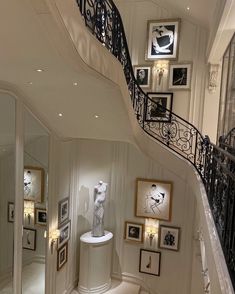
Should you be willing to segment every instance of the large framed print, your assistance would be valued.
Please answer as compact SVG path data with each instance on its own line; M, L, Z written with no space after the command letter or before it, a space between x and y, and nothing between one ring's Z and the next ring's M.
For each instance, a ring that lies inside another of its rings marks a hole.
M171 215L172 193L172 182L155 180L147 179L136 179L136 205L135 214L137 217L150 218L167 221L171 221Z
M138 84L139 84L141 88L151 88L151 78L152 66L148 66L141 65L137 66L134 66L134 75Z
M143 241L144 225L139 223L135 223L127 221L125 223L125 237L124 235L125 240L130 241L132 241L142 243Z
M140 249L139 271L139 272L157 276L160 276L160 270L161 256L161 252L154 251L142 249Z
M169 69L169 89L176 89L183 90L187 90L191 88L191 80L192 64L190 63L184 64L170 64Z
M176 60L178 56L179 38L180 23L180 19L168 19L164 20L152 20L148 21L147 38L147 49L146 58L147 60L168 59L174 59Z
M23 249L26 249L35 251L36 249L36 230L34 229L27 228L23 228L23 238L22 243Z
M179 244L180 232L180 228L178 227L173 227L162 225L160 225L159 230L159 248L172 250L177 251L179 250Z
M44 169L39 167L35 167L25 166L24 169L24 198L25 200L29 200L41 203L42 201L43 203L44 193Z
M70 204L69 199L69 197L67 197L63 199L59 202L58 207L58 226L61 227L64 223L68 221L69 217L69 209L70 211L69 202Z
M71 221L68 222L59 229L60 232L58 240L58 249L62 247L70 238L70 233Z
M145 105L144 119L148 122L170 122L171 120L171 115L173 99L173 93L167 92L148 92L147 95L147 101Z

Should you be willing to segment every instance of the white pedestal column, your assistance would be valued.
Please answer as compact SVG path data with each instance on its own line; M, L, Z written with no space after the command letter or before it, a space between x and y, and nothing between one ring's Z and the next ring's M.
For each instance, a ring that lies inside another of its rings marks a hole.
M78 292L82 294L93 293L103 293L109 289L111 285L111 267L112 245L112 241L113 235L111 232L105 231L105 236L99 237L92 237L91 231L84 234L80 237L80 264L79 279Z

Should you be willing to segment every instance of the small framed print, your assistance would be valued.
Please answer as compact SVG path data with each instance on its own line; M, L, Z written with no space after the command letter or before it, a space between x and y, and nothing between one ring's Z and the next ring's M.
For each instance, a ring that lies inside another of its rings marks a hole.
M41 225L46 226L47 224L47 213L46 209L36 208L35 209L35 225Z
M58 207L58 225L59 227L63 225L64 223L68 221L69 217L69 209L70 209L69 205L70 201L69 203L69 197L67 197L65 198L59 202Z
M36 249L36 231L35 229L25 228L23 230L23 249L26 249L35 251Z
M192 64L190 63L184 64L170 64L169 71L169 89L176 89L183 90L187 90L191 88L191 80Z
M60 233L60 235L58 239L58 248L60 248L66 243L67 243L70 238L70 231L71 225L71 221L68 222L59 229Z
M67 243L57 251L57 271L59 271L64 265L67 261L68 257L68 243Z
M150 122L170 122L171 120L171 116L173 97L173 93L165 92L148 92L147 95L147 102L145 105L145 110L144 115L145 121Z
M13 224L14 220L14 217L15 213L14 204L13 202L8 202L8 215L7 213L8 217L8 222L12 222Z
M24 199L34 201L39 203L43 202L44 194L44 169L39 167L35 167L25 166L24 171Z
M161 220L170 221L171 217L171 213L172 183L167 181L163 181L146 179L136 179L136 209L135 214L137 217L150 218Z
M160 268L161 258L161 254L160 252L142 249L140 249L140 255L139 268L139 272L157 276L160 276Z
M141 88L151 88L151 78L152 66L147 66L141 65L143 66L134 66L134 75L138 84L139 84Z
M144 228L143 224L130 222L126 221L125 224L125 237L124 235L125 240L129 241L133 241L141 243L143 242L143 232L144 234L143 226Z
M180 232L180 228L178 227L172 227L161 225L160 224L159 231L159 248L172 250L177 251L179 250L179 244Z
M152 20L148 21L147 38L147 49L146 58L147 60L168 59L177 59L178 55L179 39L180 19L168 19L164 20Z

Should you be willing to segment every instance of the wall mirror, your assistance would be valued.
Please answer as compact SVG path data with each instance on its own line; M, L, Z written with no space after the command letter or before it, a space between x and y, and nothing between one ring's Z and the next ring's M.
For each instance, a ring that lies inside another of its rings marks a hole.
M13 244L14 222L14 215L15 187L14 183L15 179L15 98L14 98L8 94L0 92L0 249L0 293L13 293L12 287L13 273Z
M22 256L22 294L32 293L39 294L45 293L46 240L47 225L48 173L48 159L49 135L47 131L29 111L25 110L24 113L24 179L23 212L23 234L22 245L23 249Z

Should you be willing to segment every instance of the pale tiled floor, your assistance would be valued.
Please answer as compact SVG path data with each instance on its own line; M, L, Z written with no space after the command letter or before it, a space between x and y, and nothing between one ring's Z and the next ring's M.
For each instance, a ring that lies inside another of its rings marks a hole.
M25 266L23 270L22 277L22 294L42 294L44 293L45 285L45 264L36 263L32 263L32 264ZM9 283L4 289L0 290L0 294L12 294L12 283Z

